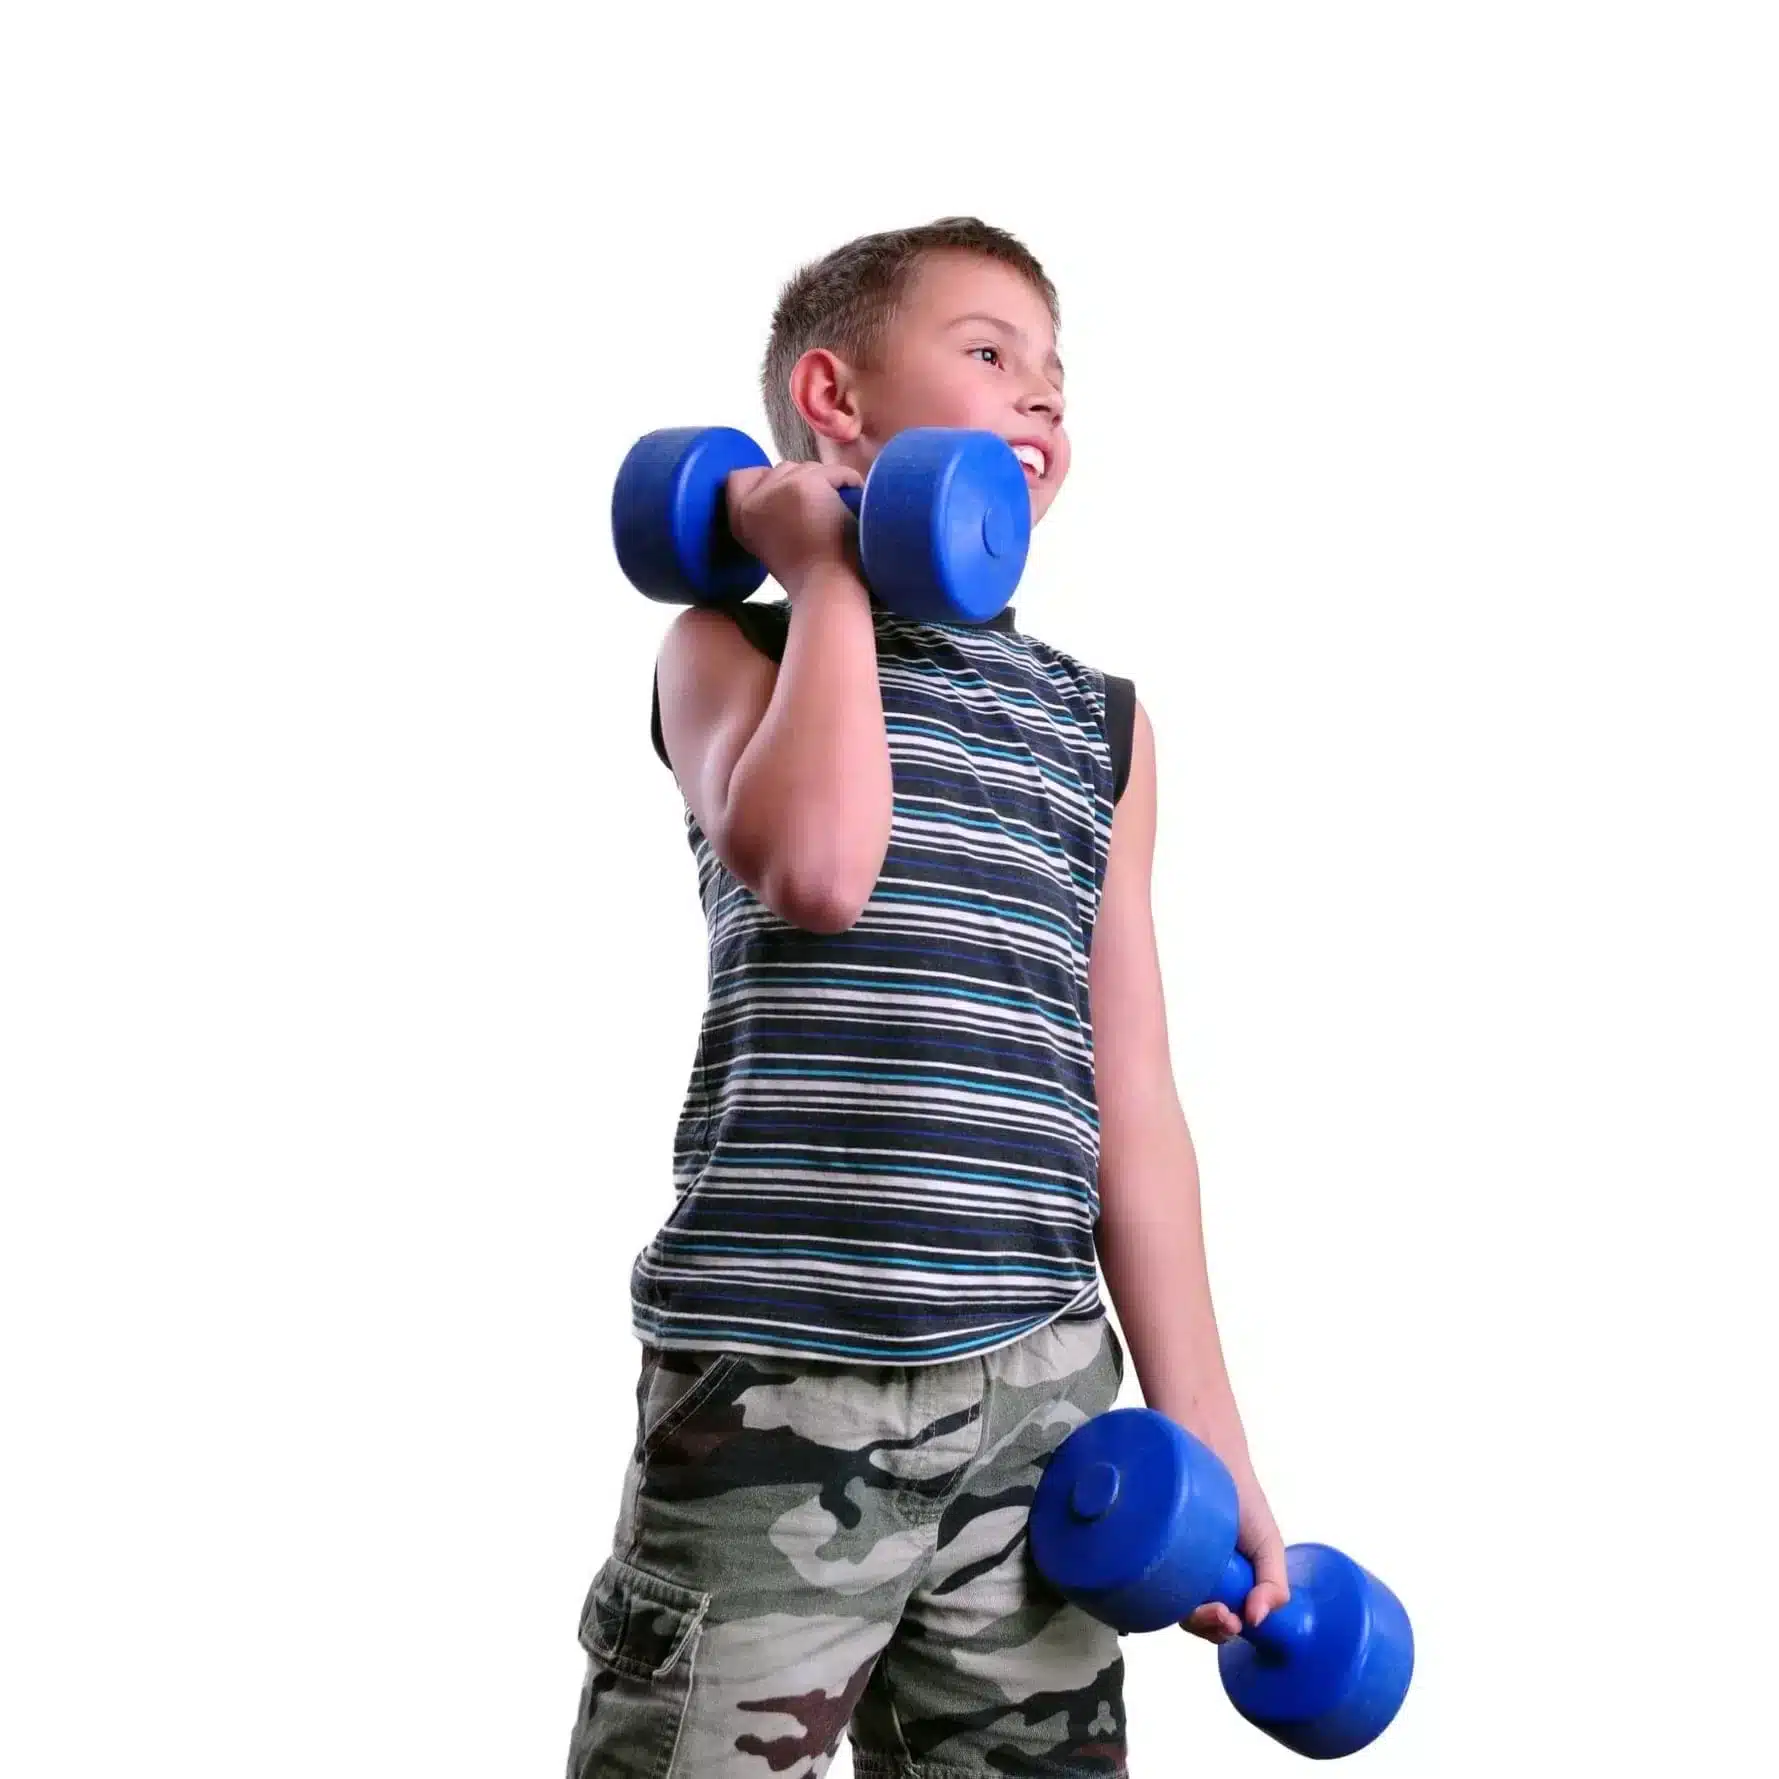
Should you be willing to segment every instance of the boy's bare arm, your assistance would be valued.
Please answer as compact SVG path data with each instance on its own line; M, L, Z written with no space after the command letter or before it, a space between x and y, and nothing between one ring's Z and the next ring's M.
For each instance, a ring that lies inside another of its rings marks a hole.
M689 805L719 857L769 908L792 924L817 932L841 932L855 921L874 888L887 850L891 812L891 772L877 672L875 630L868 597L849 556L848 518L833 489L856 474L809 464L785 464L735 477L730 510L736 535L768 564L790 597L791 618L782 662L776 665L753 648L730 618L693 607L674 621L657 662L663 741Z
M1154 739L1140 701L1136 708L1130 774L1115 817L1108 867L1089 965L1101 1134L1099 1256L1147 1405L1180 1423L1219 1453L1236 1481L1241 1510L1240 1546L1255 1566L1257 1582L1246 1612L1252 1623L1288 1597L1281 1539L1251 1465L1215 1322L1203 1238L1196 1156L1173 1076L1152 906L1151 883L1157 804ZM1240 1628L1223 1607L1209 1606L1194 1614L1189 1627L1219 1642Z

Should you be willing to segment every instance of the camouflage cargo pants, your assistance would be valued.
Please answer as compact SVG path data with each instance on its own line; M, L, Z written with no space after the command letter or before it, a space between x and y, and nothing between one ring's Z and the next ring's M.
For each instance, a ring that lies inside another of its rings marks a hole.
M1034 1571L1024 1534L1035 1485L1050 1454L1074 1427L1115 1404L1124 1358L1109 1321L1056 1323L981 1358L891 1369L645 1349L638 1387L638 1436L624 1479L615 1542L587 1597L578 1633L588 1661L568 1762L569 1779L821 1779L850 1724L856 1779L1120 1779L1125 1773L1123 1666L1117 1635L1056 1595Z

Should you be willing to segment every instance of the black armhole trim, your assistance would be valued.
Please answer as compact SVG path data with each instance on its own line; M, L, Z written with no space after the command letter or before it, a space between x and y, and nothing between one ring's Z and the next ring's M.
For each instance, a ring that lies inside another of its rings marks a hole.
M1129 780L1134 733L1135 693L1133 680L1107 674L1106 679L1106 724L1113 769L1113 803L1118 803Z
M712 607L733 619L749 642L775 662L782 661L787 638L790 609L788 602L762 603L745 602ZM658 758L671 769L661 729L658 676L653 687L651 715L651 741Z

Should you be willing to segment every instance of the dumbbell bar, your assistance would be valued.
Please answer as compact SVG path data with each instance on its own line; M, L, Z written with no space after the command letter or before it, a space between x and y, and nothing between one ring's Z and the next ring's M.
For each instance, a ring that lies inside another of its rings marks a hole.
M1236 1549L1238 1499L1232 1476L1213 1452L1170 1419L1144 1407L1101 1413L1058 1446L1034 1495L1029 1538L1035 1564L1057 1590L1092 1615L1124 1632L1150 1631L1178 1623L1207 1602L1219 1601L1239 1617L1256 1580L1250 1564ZM1331 1546L1300 1543L1285 1553L1291 1600L1218 1651L1225 1692L1242 1717L1293 1751L1315 1759L1339 1758L1367 1746L1390 1725L1406 1696L1415 1660L1412 1627L1400 1601L1382 1582Z
M873 463L863 487L837 491L859 522L859 555L865 583L885 606L914 621L983 624L1003 610L1021 577L1029 546L1031 511L1024 470L1007 442L994 432L918 427L893 436ZM687 427L651 431L633 446L620 468L612 495L613 538L620 565L633 584L649 598L675 604L717 604L746 599L764 582L767 569L736 542L727 523L726 482L734 471L768 466L769 458L751 438L735 429Z

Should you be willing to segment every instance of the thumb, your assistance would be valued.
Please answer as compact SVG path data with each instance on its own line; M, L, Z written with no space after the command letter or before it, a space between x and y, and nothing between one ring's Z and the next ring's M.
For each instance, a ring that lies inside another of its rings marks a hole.
M743 499L763 480L771 473L770 467L760 466L737 469L729 472L724 481L725 494L731 502Z
M1250 1556L1256 1579L1245 1603L1244 1617L1249 1624L1258 1625L1271 1611L1289 1601L1290 1591L1286 1568L1284 1543L1276 1528L1269 1527L1261 1536Z
M823 464L818 467L825 478L836 489L847 486L862 486L866 477L858 470L848 465L836 464Z

